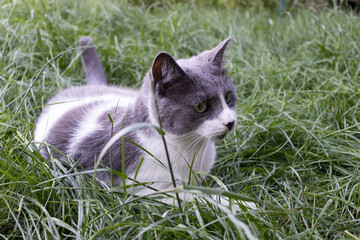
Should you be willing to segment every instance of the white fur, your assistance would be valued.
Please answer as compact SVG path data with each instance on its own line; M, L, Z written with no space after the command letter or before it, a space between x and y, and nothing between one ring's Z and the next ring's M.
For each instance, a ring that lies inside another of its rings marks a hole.
M193 141L189 139L182 140L177 137L170 135L164 135L167 136L166 141L168 147L171 163L177 186L181 185L183 181L187 184L197 184L193 177L196 174L200 171L209 172L214 164L216 156L215 142L209 139L198 142L189 150L189 146ZM143 183L147 182L151 184L151 187L161 191L173 187L172 183L163 141L160 135L149 138L140 134L141 144L139 144L156 158L144 153L144 160L135 179L135 173L131 174L129 177ZM128 191L137 195L147 196L155 192L151 189L146 187L137 187L131 188ZM230 205L228 198L216 195L211 195L211 198L225 206L229 207ZM178 194L181 200L192 201L194 197L192 193L182 192ZM168 198L163 198L162 202L169 204L177 205L176 199L172 197ZM251 209L256 209L256 205L251 202L239 201L245 206ZM233 211L239 211L240 209L235 200L233 207ZM131 185L133 181L127 180L125 184ZM195 158L192 164L191 162L195 153ZM191 175L190 182L188 182L190 173ZM190 165L193 172L190 172ZM160 164L157 160L161 162Z
M100 105L92 110L92 113L100 112L104 110L104 106L108 108L119 106L123 106L125 107L132 103L136 100L137 94L133 94L133 92L129 92L129 94L123 95L111 94L91 96L80 98L75 96L71 97L57 98L54 100L49 102L49 104L44 110L39 119L36 127L34 141L39 142L46 141L47 134L61 117L69 111L77 107L83 106L90 103L101 102L104 104L102 106ZM90 132L96 128L92 124L95 120L96 117L87 123L87 127L90 127L88 132ZM88 120L92 118L92 115L87 115L86 118ZM128 91L124 89L123 92Z
M69 143L71 143L69 147L68 152L70 155L75 153L79 144L80 143L87 137L89 136L95 131L100 129L98 122L99 119L102 114L107 111L112 117L113 113L113 107L115 107L107 102L101 101L99 104L86 113L82 120L79 124L80 127L76 129L74 133L72 134L72 138Z
M201 171L209 172L215 161L216 152L214 143L215 142L203 139L199 139L199 142L190 137L187 139L179 139L179 137L173 136L170 134L166 134L165 137L168 149L172 167L177 183L180 183L181 181L188 182L190 171L190 166L192 165L191 169L195 172L195 174ZM140 182L157 182L151 186L158 189L165 189L172 186L171 176L168 167L168 163L166 154L164 144L160 135L150 138L141 134L138 136L141 140L139 144L156 158L144 153L144 161L138 173L136 180ZM152 192L149 188L144 188L136 194L146 195ZM128 177L134 178L135 173ZM159 159L160 163L155 159ZM161 162L165 166L161 166ZM193 172L190 176L194 176ZM195 156L194 162L192 161Z

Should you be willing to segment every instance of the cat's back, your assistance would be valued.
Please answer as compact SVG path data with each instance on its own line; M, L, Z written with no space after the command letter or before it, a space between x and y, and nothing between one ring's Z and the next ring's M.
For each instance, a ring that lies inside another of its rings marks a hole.
M95 101L111 99L116 100L121 100L120 104L122 103L126 105L126 102L133 102L136 98L138 94L138 90L135 90L127 88L110 86L102 85L101 86L95 85L85 85L83 86L72 87L62 91L55 96L49 100L48 105L65 101Z
M102 115L106 113L112 114L117 109L125 111L127 107L135 102L138 95L138 91L130 89L108 86L86 85L84 86L72 87L62 91L49 100L39 119L36 127L34 140L37 142L45 141L48 134L53 128L59 126L59 122L63 121L64 122L72 120L78 127L73 131L87 131L92 128L97 124L97 119Z

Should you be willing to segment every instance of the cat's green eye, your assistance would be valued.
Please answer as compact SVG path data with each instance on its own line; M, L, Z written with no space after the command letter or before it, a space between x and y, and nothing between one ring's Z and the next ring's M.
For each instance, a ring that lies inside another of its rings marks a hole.
M232 94L233 93L229 92L225 95L225 100L227 104L232 100Z
M196 112L201 113L205 112L207 108L207 105L205 101L202 102L198 104L194 105L194 108Z

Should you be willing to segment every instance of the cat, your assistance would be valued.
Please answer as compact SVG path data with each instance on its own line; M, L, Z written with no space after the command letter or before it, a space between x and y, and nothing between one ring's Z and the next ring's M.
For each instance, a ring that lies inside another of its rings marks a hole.
M149 123L157 126L161 125L164 132L172 168L178 183L182 181L194 183L194 178L188 178L201 171L209 173L214 164L216 155L215 143L223 139L236 125L236 89L223 66L224 54L231 37L227 38L214 48L187 59L174 60L172 56L165 52L158 53L144 79L140 91L121 87L108 86L104 71L91 38L83 36L80 40L80 46L83 50L81 58L85 70L87 82L85 86L72 87L59 93L48 102L38 120L35 132L35 141L50 144L65 154L80 162L81 167L85 170L91 170L101 151L115 133L126 127L136 123ZM125 135L126 140L118 139L112 146L111 152L107 151L101 160L101 165L122 172L122 148L124 147L125 172L128 177L125 184L131 184L135 177L137 182L149 182L151 187L138 187L127 190L138 195L146 195L153 192L152 188L163 190L172 187L171 176L168 169L167 157L161 135L153 128L142 128ZM99 171L95 177L109 185L123 185L123 179L114 173L111 183L109 171ZM41 154L45 157L50 157L49 148L41 148ZM54 150L52 154L61 159L61 156ZM140 160L142 163L139 169Z

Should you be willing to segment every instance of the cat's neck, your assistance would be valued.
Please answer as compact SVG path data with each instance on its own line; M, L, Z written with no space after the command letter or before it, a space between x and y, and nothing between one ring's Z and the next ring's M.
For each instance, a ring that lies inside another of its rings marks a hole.
M138 123L153 123L150 118L152 118L149 113L149 103L153 97L148 95L151 94L151 90L149 90L149 80L148 73L144 80L144 82L138 95L135 101L127 107L126 111L122 113L123 117L118 118L117 121L122 122L124 117L125 119L125 125L128 126ZM122 126L122 124L119 125Z

